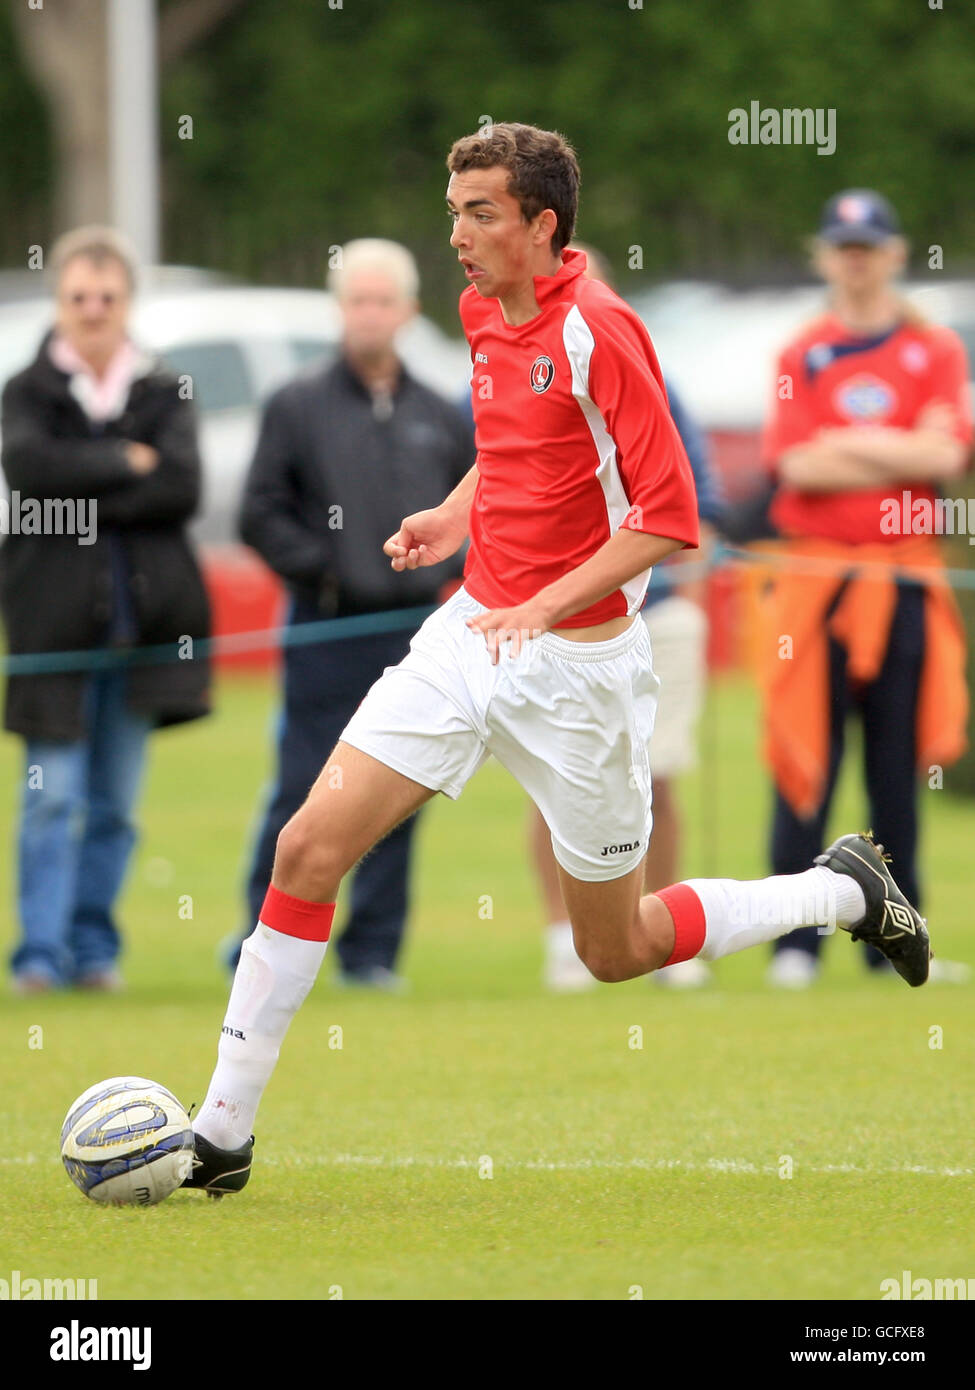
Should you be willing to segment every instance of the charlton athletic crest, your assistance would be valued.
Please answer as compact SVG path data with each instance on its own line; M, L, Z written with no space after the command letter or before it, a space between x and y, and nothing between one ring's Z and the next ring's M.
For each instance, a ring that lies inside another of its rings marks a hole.
M554 379L555 368L551 358L543 355L536 358L531 367L530 378L531 387L534 392L540 394L546 391Z

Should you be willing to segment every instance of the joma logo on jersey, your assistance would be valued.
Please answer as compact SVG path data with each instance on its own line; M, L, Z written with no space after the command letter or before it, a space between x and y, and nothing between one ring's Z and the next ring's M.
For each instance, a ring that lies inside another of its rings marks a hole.
M534 360L531 368L530 377L531 388L534 392L540 394L548 389L554 379L555 367L551 358L542 354Z
M238 1029L235 1029L227 1025L223 1025L221 1031L224 1034L239 1040L246 1040L244 1032Z
M601 855L603 857L613 854L635 850L641 846L639 840L631 843L626 842L607 846L602 848Z
M475 353L475 362L479 363L488 364L488 358L486 354L479 351Z

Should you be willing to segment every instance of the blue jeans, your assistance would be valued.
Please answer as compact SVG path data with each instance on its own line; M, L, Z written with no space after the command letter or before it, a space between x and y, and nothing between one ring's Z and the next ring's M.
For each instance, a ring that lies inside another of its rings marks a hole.
M15 973L45 974L53 983L66 984L90 972L112 967L120 950L120 938L112 912L136 838L132 815L141 779L151 719L127 710L125 671L93 672L85 690L86 737L77 741L27 740L23 805L18 844L19 881L18 904L22 938L10 962Z

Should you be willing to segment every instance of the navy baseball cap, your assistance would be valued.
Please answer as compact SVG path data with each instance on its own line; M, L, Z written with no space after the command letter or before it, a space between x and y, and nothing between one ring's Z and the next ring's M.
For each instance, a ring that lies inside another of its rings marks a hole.
M829 200L823 211L819 233L820 238L835 245L852 244L878 245L900 234L900 225L893 207L881 194L869 189L850 189L839 193Z

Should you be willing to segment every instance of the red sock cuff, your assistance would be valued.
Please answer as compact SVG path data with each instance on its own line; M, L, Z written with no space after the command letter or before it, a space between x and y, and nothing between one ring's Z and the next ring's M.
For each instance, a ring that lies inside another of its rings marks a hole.
M260 914L260 921L272 929L288 935L306 940L328 942L336 906L336 903L323 904L307 901L289 895L269 885Z
M688 884L679 883L659 890L655 895L663 901L673 919L675 928L675 944L672 952L662 968L691 959L697 956L704 944L706 927L704 909L700 899Z

